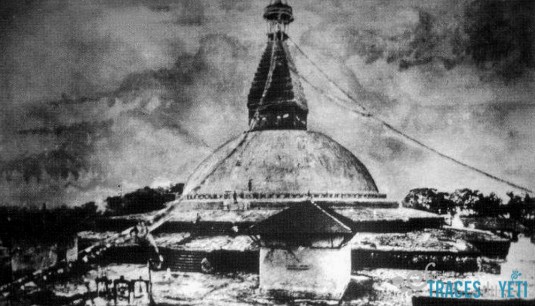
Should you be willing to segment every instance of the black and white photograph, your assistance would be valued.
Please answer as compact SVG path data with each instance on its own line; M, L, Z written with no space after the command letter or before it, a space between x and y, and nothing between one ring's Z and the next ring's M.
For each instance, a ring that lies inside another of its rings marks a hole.
M173 305L244 306L248 305L461 306L535 306L535 0L0 0L0 306L61 305L98 306L103 305Z

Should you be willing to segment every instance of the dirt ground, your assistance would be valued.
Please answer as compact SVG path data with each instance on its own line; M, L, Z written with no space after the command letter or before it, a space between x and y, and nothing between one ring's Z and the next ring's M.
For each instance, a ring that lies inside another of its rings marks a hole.
M432 271L432 266L429 272L409 270L379 269L356 271L342 305L410 305L412 295L429 295L427 280L433 279L445 282L460 280L479 280L482 285L482 298L501 298L497 281L509 281L514 270L521 273L518 279L528 283L528 298L535 299L535 246L525 238L511 245L510 254L505 262L501 264L501 273L497 275L477 272L461 274L452 272L442 272ZM151 275L153 285L152 294L154 301L159 305L261 305L288 304L290 301L276 301L265 296L258 290L258 275L245 273L217 274L188 273L164 271L153 271ZM78 296L77 305L115 305L114 301L109 301L102 298L95 298L91 301L81 297L89 291L96 291L94 279L99 275L106 274L109 279L117 279L122 276L126 279L149 279L148 269L145 265L113 264L102 268L91 270L83 276L63 283L59 282L49 287L56 296L68 298ZM291 305L337 305L338 301L292 301ZM143 305L148 304L148 296L134 300L134 304ZM126 301L119 301L118 305L127 305Z

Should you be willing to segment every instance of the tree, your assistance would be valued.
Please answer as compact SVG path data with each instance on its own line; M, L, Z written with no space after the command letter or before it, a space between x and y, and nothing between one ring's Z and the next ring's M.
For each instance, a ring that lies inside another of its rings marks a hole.
M108 210L113 214L117 215L143 213L164 208L164 204L175 199L174 194L166 193L162 188L161 190L144 187L133 192L125 194L124 197L117 196L113 197L108 197L106 200Z
M124 206L123 202L123 198L120 196L112 196L105 199L107 209L113 212L118 212L122 211Z
M454 205L462 211L473 211L478 202L480 202L483 197L483 194L477 190L473 190L466 188L462 189L458 189L453 192L449 197L454 203Z
M507 211L509 214L509 218L516 221L521 221L522 219L523 214L527 212L526 206L524 200L521 196L513 194L513 192L510 192L506 194L509 196L509 200L507 204Z
M495 193L491 193L487 196L482 196L479 201L474 204L473 211L476 216L485 217L504 217L505 212L505 207L501 198L499 198Z
M177 183L179 184L172 185L170 188L170 192L173 193L178 193L180 196L183 192L184 188L184 183Z
M405 198L403 202L403 206L416 209L433 212L439 214L455 214L455 203L449 198L449 194L444 192L440 192L433 188L420 188L411 190Z

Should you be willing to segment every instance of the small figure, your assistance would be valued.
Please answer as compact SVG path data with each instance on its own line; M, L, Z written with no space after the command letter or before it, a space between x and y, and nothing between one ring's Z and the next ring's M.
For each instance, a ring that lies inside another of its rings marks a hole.
M144 281L140 275L139 279L130 281L132 282L131 286L133 289L133 298L135 299L139 299L144 298L148 301L148 290L149 282L145 280Z
M212 264L208 258L204 257L201 262L201 269L203 273L209 274L213 273L215 269L214 268Z
M88 281L84 281L85 289L86 287L87 292L86 297L87 295L86 305L90 305L93 306L95 305L92 294L91 293L90 282Z
M138 235L141 238L146 237L149 232L148 228L147 227L145 222L144 221L140 221L137 227L139 228Z
M164 276L164 281L171 283L170 282L172 281L172 276L170 268L167 268L166 272Z
M192 233L194 235L199 235L201 232L201 227L200 225L201 217L199 213L197 213L196 218L194 222L194 225Z
M132 230L130 232L130 237L133 238L137 239L139 234L139 231L137 226L134 226Z
M97 296L109 298L111 295L110 288L111 290L110 286L112 283L111 279L106 278L108 277L104 275L95 279L96 285Z
M129 282L125 279L123 275L121 275L119 279L114 281L115 304L117 304L118 299L119 300L126 300L130 305L130 299L131 287L130 282Z

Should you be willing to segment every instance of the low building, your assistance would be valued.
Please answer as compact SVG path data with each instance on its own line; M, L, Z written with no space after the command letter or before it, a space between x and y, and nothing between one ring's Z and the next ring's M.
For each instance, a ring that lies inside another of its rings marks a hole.
M349 222L335 212L310 201L306 201L295 205L254 225L250 232L256 242L260 245L259 268L260 289L267 294L281 298L341 299L351 278L351 249L349 242L355 234Z

